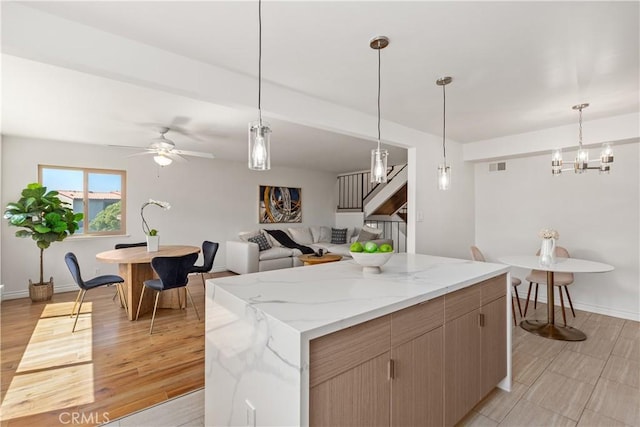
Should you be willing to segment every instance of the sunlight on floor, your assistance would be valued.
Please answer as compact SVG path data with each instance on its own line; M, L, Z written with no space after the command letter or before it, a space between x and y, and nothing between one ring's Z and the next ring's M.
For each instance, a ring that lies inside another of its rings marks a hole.
M71 333L75 317L69 317L74 302L46 304L32 335L0 408L2 422L6 420L93 402L94 397L92 351L92 303L84 302L75 333Z

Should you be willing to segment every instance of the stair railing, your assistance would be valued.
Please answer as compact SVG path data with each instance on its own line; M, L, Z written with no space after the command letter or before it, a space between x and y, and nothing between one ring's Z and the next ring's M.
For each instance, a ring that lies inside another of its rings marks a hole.
M370 171L365 171L348 174L338 175L338 204L337 209L343 211L358 211L362 212L365 204L365 200L376 192L383 184L370 182ZM387 173L387 182L389 182L408 165L395 165L388 168Z

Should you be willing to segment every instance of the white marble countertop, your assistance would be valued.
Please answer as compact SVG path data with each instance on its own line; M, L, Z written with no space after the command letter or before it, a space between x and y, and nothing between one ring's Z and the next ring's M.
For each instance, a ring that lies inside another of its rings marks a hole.
M216 298L225 293L238 299L292 329L305 341L426 301L489 278L508 272L509 268L505 265L415 254L396 254L383 266L381 274L364 274L360 266L352 260L215 279L210 279L215 285Z

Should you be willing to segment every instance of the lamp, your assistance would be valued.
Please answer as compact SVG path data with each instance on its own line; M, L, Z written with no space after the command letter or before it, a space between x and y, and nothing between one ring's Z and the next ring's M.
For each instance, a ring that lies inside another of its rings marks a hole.
M161 166L167 166L171 164L173 160L164 153L162 152L158 152L153 158L156 163Z
M599 160L600 166L589 166L589 163L597 162L598 160L589 161L589 151L583 147L582 136L582 110L588 107L589 103L584 103L575 105L571 108L579 111L579 141L578 150L574 161L573 168L574 172L580 174L590 170L597 170L602 174L609 174L610 170L610 165L614 160L613 152L610 144L606 143L602 144L602 149ZM565 171L571 170L571 168L562 168L563 162L561 149L555 149L552 153L552 175L558 175Z
M259 0L258 16L259 28L259 47L258 70L258 110L259 118L257 122L253 122L249 124L248 144L248 169L261 171L270 169L270 138L271 130L268 123L262 121L261 106L261 68L262 46L261 35L262 31L261 0Z
M446 99L445 86L452 82L452 78L448 76L436 80L436 84L443 87L443 131L442 136L443 158L443 163L438 166L438 186L439 190L448 190L451 182L451 169L446 160L446 120Z
M377 107L377 148L371 151L371 170L370 174L372 183L387 183L387 170L388 150L384 149L381 149L380 130L380 96L381 80L380 76L381 64L381 60L380 51L389 45L389 39L384 36L378 36L370 40L370 47L373 49L378 51L378 84Z

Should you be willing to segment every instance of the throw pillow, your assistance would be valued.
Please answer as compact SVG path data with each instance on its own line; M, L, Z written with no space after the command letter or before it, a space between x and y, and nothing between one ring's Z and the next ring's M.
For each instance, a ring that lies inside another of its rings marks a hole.
M347 243L347 228L340 229L332 228L331 243L334 244L343 244Z
M267 240L266 236L263 235L263 234L259 234L254 236L247 239L248 242L252 242L258 244L259 250L259 251L263 251L271 248L271 246Z
M296 243L304 245L308 245L314 243L313 238L311 234L310 229L306 227L300 227L298 228L288 228L289 234Z
M238 235L238 236L241 241L247 242L250 237L253 237L257 235L262 234L261 231L257 230L253 230L255 231L241 232Z
M377 239L378 238L378 234L374 234L362 229L359 234L356 241L361 242L365 242Z
M358 235L357 241L360 242L375 240L379 238L383 231L383 230L371 227L365 225L360 231Z

